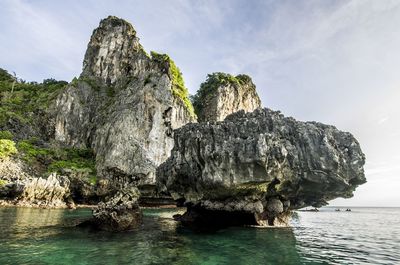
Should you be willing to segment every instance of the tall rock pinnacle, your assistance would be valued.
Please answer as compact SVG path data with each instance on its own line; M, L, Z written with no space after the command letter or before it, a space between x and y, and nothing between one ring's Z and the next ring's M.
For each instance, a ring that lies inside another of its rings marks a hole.
M120 182L131 181L150 184L154 183L156 168L169 157L173 144L173 130L187 123L195 120L192 107L180 72L169 56L152 53L151 57L146 53L140 44L132 25L125 21L116 17L111 16L102 20L98 28L94 31L87 48L83 65L83 71L79 79L74 80L57 99L56 106L56 112L55 137L57 141L70 146L91 148L95 151L97 174L105 177L118 178Z
M130 23L113 16L109 16L108 18L102 20L98 28L94 31L89 43L87 49L83 63L83 71L81 76L101 78L101 80L109 85L115 83L118 78L134 75L136 70L140 67L140 63L146 60L146 54L139 42L139 38L136 37L136 32Z

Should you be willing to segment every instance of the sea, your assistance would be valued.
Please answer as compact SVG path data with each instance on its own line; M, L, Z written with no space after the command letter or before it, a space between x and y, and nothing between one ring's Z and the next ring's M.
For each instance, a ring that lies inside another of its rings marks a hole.
M177 213L182 213L183 209L144 209L144 222L140 229L122 233L99 232L74 226L91 215L90 209L66 210L62 209L6 208L0 208L0 265L17 264L76 264L183 264L227 264L231 265L240 264L400 264L400 208L366 208L350 207L352 211L345 211L345 207L338 211L332 207L324 207L318 212L308 212L298 211L293 214L290 228L232 227L212 232L202 233L190 230L173 220L172 216Z

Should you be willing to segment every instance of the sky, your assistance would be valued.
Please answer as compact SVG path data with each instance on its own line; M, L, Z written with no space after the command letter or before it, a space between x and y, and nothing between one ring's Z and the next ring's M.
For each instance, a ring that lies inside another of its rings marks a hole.
M338 129L351 132L359 141L366 156L365 174L368 182L357 189L352 199L339 199L332 201L330 205L357 206L400 206L400 68L400 1L382 0L303 0L282 1L254 0L168 0L125 1L87 0L0 0L0 67L5 69L28 81L41 81L46 78L52 78L70 81L81 73L83 57L92 31L98 26L100 19L113 15L123 18L132 23L143 46L148 52L152 50L169 54L181 70L190 93L194 94L209 72L224 72L235 74L245 73L252 77L264 106L303 121L317 121L335 125Z

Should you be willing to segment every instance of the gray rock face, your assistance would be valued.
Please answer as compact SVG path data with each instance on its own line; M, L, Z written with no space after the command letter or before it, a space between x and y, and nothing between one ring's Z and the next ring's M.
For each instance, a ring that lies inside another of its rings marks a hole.
M175 131L175 145L170 158L160 166L157 172L159 188L163 190L168 189L176 200L183 202L190 207L230 212L235 211L254 213L258 224L278 225L287 221L287 214L290 210L312 205L316 207L322 206L329 200L339 197L351 197L355 188L365 182L363 167L365 158L356 139L350 133L338 131L335 127L313 122L301 122L268 109L258 109L250 114L240 111L227 117L223 122L189 124Z
M141 184L154 184L156 168L169 157L173 144L173 130L187 123L195 120L182 99L172 94L175 79L170 70L171 64L167 62L162 63L148 56L140 44L135 31L129 23L116 17L109 17L100 22L100 26L94 31L88 46L84 61L83 71L80 78L72 82L64 92L58 97L54 108L56 113L55 134L55 139L63 144L76 147L88 147L94 150L96 157L96 167L99 175L107 177L117 172Z
M139 209L138 201L140 194L137 188L131 187L119 191L109 200L105 203L101 202L93 211L93 218L89 221L91 225L93 225L98 229L108 231L123 231L132 229L136 228L141 224L142 220L142 215Z
M220 73L214 73L209 75L206 81L201 86L194 98L194 104L196 112L198 116L199 122L214 121L223 121L225 117L240 110L243 110L247 112L251 112L261 107L261 101L257 93L256 88L250 77L246 75L239 75L235 77L228 74Z
M94 30L89 43L87 49L83 63L83 69L82 76L98 78L108 85L115 84L122 77L128 77L139 73L148 63L148 57L139 42L139 38L136 36L136 32L132 25L123 20L116 17L111 16L102 20L98 28Z

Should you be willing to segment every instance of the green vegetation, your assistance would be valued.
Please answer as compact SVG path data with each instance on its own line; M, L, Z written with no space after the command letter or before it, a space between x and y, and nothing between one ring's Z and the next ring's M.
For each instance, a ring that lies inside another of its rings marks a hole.
M5 70L0 68L0 81L3 82L12 82L14 81L14 77L11 75Z
M0 139L5 139L12 140L13 138L13 134L9 131L5 130L7 131L0 131Z
M79 82L84 82L90 86L93 89L98 92L105 92L105 94L109 97L114 97L118 90L118 87L114 86L106 85L101 82L97 79L93 77L82 76L78 78L75 77L71 82L71 86L77 87Z
M10 119L16 120L22 124L28 124L33 125L33 118L34 114L38 114L46 110L50 104L51 101L57 96L57 92L65 86L68 83L64 81L57 81L53 79L46 79L41 83L32 82L28 83L18 78L14 83L14 78L4 70L0 68L0 126L3 127L7 122Z
M3 186L5 186L7 183L7 181L5 180L0 179L0 187Z
M28 83L20 79L14 77L4 70L0 68L0 126L3 130L0 131L0 158L4 158L16 154L30 166L33 170L42 175L46 175L55 172L61 173L68 170L79 173L79 176L86 177L90 181L96 181L95 159L92 151L88 149L63 148L44 146L38 138L33 138L21 140L16 143L11 140L18 139L11 132L3 129L8 127L8 121L11 119L20 126L28 125L33 128L38 126L38 120L43 120L34 117L39 117L44 114L51 103L57 96L59 92L68 84L64 81L58 81L54 79L46 79L41 83L32 82ZM77 84L78 81L83 81L88 83L96 89L98 87L96 81L85 78L81 79L74 78L73 83ZM107 90L107 95L112 96L115 92L112 90Z
M37 146L37 140L33 139L20 141L17 146L21 158L26 161L30 165L36 167L40 166L42 173L46 173L49 174L53 172L63 173L65 171L69 171L81 173L81 175L87 178L91 181L96 181L96 177L95 160L93 152L89 149L81 148L61 148L43 147Z
M242 74L235 76L225 73L220 72L216 72L208 75L206 81L201 84L199 89L195 95L191 97L191 99L196 114L199 115L202 111L204 107L204 103L207 97L215 92L218 87L223 86L231 85L235 86L242 85L253 81L251 79L249 76Z
M181 99L184 104L191 115L195 116L193 105L189 99L189 92L185 86L182 74L179 68L175 64L173 60L166 54L161 54L151 51L151 58L160 65L162 69L167 69L168 73L172 83L172 94L177 98Z
M111 97L115 96L116 91L115 90L113 87L109 86L110 87L107 87L106 93L107 91L107 96Z
M11 140L5 139L0 139L0 159L6 158L17 153L17 148L16 150L15 142Z
M48 165L47 172L54 172L63 173L63 171L68 170L81 173L81 176L88 178L91 183L95 184L97 180L96 173L95 164L95 160L93 152L89 149L68 148L59 149L53 150L52 162Z
M51 151L49 149L45 148L41 148L34 145L36 141L36 139L32 138L34 139L27 140L23 140L17 143L17 147L18 149L21 153L24 160L30 163L32 163L37 159L47 160L46 159L47 157L51 155Z

